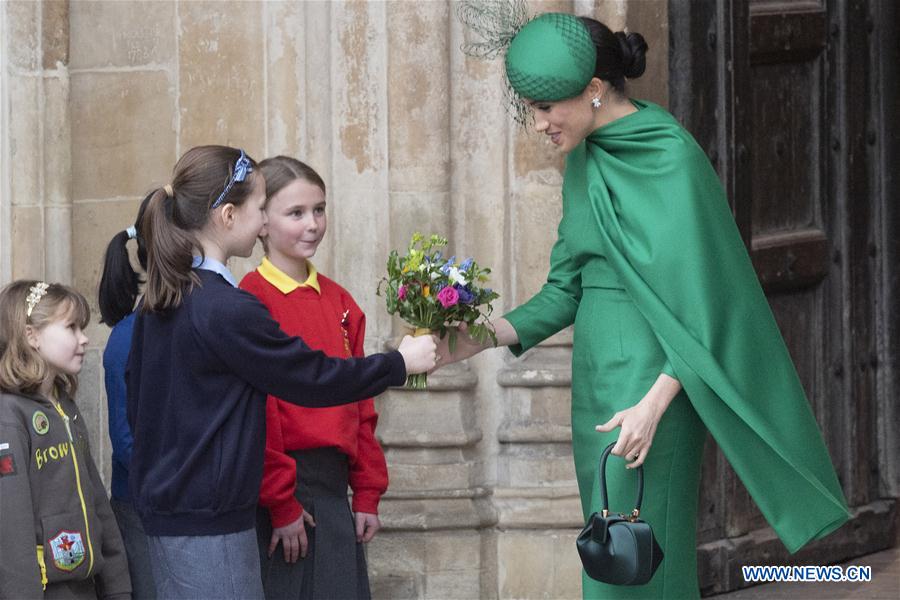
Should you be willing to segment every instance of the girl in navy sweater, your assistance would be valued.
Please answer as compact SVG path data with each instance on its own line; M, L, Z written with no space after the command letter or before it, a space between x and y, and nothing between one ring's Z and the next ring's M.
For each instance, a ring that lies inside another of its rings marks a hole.
M130 492L149 539L151 564L160 598L246 598L263 596L254 528L265 446L265 394L310 407L332 406L377 395L392 385L402 385L407 374L431 370L436 362L434 337L404 338L398 351L342 360L309 349L300 338L286 336L255 296L238 289L225 263L230 256L248 257L264 224L265 182L254 161L241 150L217 145L192 148L176 164L172 182L155 192L149 201L141 232L147 247L147 284L135 323L128 365L128 417L134 437L130 474Z

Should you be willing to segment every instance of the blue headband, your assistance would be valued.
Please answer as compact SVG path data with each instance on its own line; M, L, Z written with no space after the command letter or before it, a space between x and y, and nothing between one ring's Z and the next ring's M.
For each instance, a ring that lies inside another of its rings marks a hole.
M233 172L223 191L218 197L215 202L211 205L210 210L213 210L221 205L226 196L236 182L244 182L249 174L253 171L250 161L243 150L240 150L240 155L235 164Z

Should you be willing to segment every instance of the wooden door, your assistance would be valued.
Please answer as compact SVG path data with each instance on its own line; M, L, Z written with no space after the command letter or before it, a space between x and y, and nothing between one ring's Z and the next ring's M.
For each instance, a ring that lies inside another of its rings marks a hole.
M740 565L829 562L890 544L875 501L878 497L876 414L876 337L875 266L879 248L873 214L871 150L877 140L870 122L875 91L870 87L871 37L875 25L866 0L705 0L688 2L670 0L670 108L704 147L723 180L741 232L816 415L851 507L864 508L853 526L790 558L713 442L706 447L699 519L701 586L706 593L741 587Z

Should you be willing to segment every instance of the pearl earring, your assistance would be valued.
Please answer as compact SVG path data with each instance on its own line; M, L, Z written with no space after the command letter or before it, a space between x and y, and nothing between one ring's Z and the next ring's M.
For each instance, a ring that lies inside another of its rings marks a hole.
M591 102L593 107L596 109L600 108L602 104L601 99L598 97L594 97Z

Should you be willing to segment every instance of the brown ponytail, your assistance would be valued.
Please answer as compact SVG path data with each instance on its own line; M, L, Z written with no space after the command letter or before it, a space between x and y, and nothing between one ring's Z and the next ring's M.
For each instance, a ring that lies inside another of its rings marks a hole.
M175 199L167 196L165 191L161 188L154 193L150 200L141 233L146 241L148 249L147 283L145 289L144 307L146 311L153 312L180 306L185 288L199 281L191 269L194 249L197 245L196 239L190 232L179 227L172 222L171 214Z
M232 176L235 164L242 152L238 149L224 146L201 146L190 149L183 155L175 166L172 183L166 188L156 189L149 201L141 232L147 246L147 279L143 308L144 312L157 312L180 306L184 295L199 280L192 270L193 254L202 252L195 233L204 227L208 221L212 204L222 193ZM255 170L244 182L235 182L223 202L239 206L250 196L257 174ZM251 166L256 169L257 163L250 157Z

